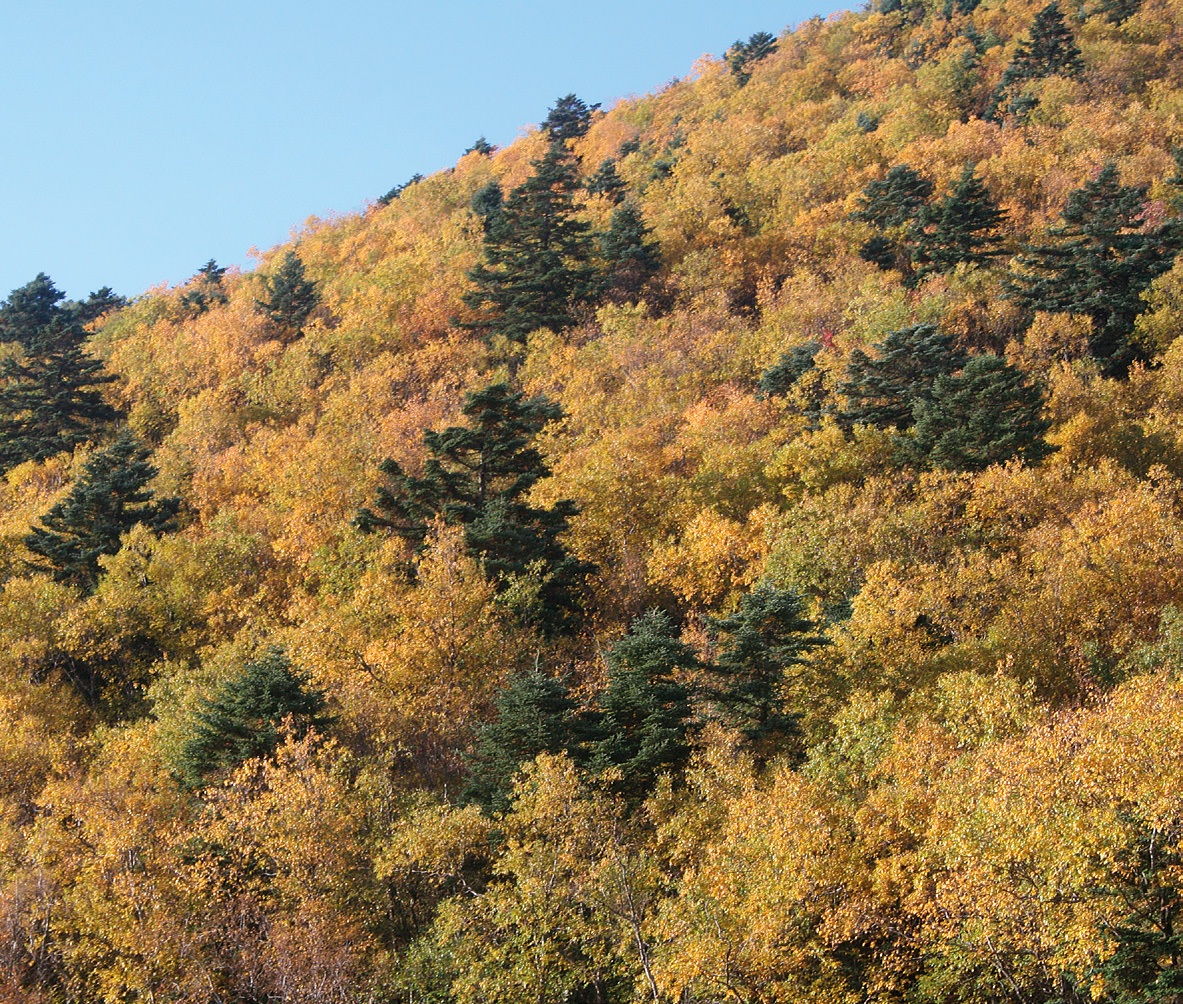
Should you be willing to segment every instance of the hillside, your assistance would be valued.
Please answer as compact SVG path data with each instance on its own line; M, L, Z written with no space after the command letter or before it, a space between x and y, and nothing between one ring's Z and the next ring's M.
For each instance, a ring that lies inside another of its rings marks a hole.
M654 94L598 110L569 95L509 148L478 142L450 170L394 187L360 214L308 222L246 274L208 264L185 286L69 302L42 275L0 305L0 922L0 998L36 1002L737 1002L1175 1002L1183 992L1183 619L1183 5L1165 0L1098 0L1070 8L1008 0L887 1L737 44Z

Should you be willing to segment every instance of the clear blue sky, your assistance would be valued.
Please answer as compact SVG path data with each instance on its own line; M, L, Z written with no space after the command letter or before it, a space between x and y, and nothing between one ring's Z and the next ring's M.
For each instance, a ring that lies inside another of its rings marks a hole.
M428 174L449 166L480 135L501 146L541 120L556 97L573 91L589 103L652 92L674 76L685 76L702 53L721 54L735 39L783 28L840 6L815 7L817 0L630 0L539 3L532 0L401 2L394 0L204 0L41 0L7 6L0 41L3 152L0 156L0 297L44 270L73 298L107 284L126 296L189 277L211 256L223 264L246 264L248 249L273 247L309 216L355 211L416 172Z

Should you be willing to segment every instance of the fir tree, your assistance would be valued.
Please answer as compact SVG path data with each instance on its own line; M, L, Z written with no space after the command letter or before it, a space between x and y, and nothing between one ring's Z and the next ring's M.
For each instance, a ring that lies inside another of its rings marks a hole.
M883 342L876 345L877 355L872 359L859 348L852 352L844 382L838 386L838 392L848 399L848 408L841 416L846 425L861 424L902 431L913 425L913 411L919 403L931 399L935 383L940 376L961 369L966 359L965 354L954 346L953 336L942 333L935 325L927 323L892 332Z
M747 741L770 753L796 733L799 714L786 708L783 686L786 669L800 663L807 652L825 642L824 637L816 634L816 625L803 615L801 599L794 593L763 583L742 598L739 609L730 616L710 622L712 630L727 635L727 642L708 669L716 682L710 686L707 693L716 714L725 724L739 729Z
M985 265L1004 252L999 231L1006 215L994 202L981 180L975 175L973 165L967 164L950 194L924 213L922 218L927 227L918 233L914 259L920 266L918 277L930 272L949 272L962 263L978 266Z
M815 367L815 359L821 348L821 343L814 339L785 351L776 364L762 374L758 386L760 393L768 397L784 396L804 374Z
M590 194L604 196L614 203L618 204L622 201L627 190L627 185L618 175L613 160L605 159L601 163L598 169L586 180L585 187Z
M686 686L673 677L676 670L691 671L701 664L691 648L679 640L675 627L666 614L655 610L636 618L627 633L605 654L609 669L608 683L599 700L599 709L592 726L593 737L587 745L588 769L597 775L613 768L620 773L612 788L634 799L648 794L660 772L680 769L689 757L691 732L689 694Z
M24 286L12 291L0 306L0 341L18 343L28 351L35 351L56 340L60 329L68 327L73 320L59 305L66 295L56 287L50 278L42 272Z
M239 677L222 685L211 699L206 699L201 710L196 713L191 733L181 748L177 764L178 772L187 787L200 788L211 773L232 770L249 759L268 756L277 748L285 722L291 722L297 739L311 728L320 732L332 724L333 718L325 714L327 703L323 692L308 688L306 679L294 670L289 659L281 649L274 647L246 665Z
M470 147L465 150L465 156L474 152L484 156L490 156L496 151L496 147L489 143L484 136L480 136Z
M476 802L492 814L507 809L515 777L522 766L544 752L554 754L573 751L576 732L576 705L563 681L546 676L535 670L528 673L515 675L495 698L496 719L478 730L476 750L471 762L472 774L462 796L462 800Z
M226 304L228 300L223 283L227 268L218 266L214 259L210 259L190 281L188 290L180 297L180 304L190 311L193 316L199 316L214 307Z
M661 269L661 256L658 242L649 239L653 231L645 223L638 209L633 204L626 204L613 212L609 230L599 236L600 251L606 266L604 281L607 295L615 301L635 301L645 286Z
M288 250L278 268L272 275L263 277L265 297L255 301L256 305L287 338L298 337L311 313L320 302L314 283L306 278L304 265L295 251Z
M1006 110L1022 121L1037 104L1037 100L1022 93L1022 85L1029 81L1051 76L1076 77L1084 70L1081 54L1071 31L1065 23L1057 2L1053 2L1038 12L1032 25L1029 40L1019 44L1014 57L1004 71L990 107L985 116L986 120L997 120L999 108L1007 101Z
M497 180L492 180L474 193L470 202L471 209L481 220L483 229L486 234L496 225L501 212L504 199L502 190Z
M354 524L367 533L384 528L403 538L416 550L423 548L430 522L439 517L447 524L464 526L468 552L481 561L486 575L504 590L518 578L536 576L538 593L530 608L520 612L525 620L547 633L569 630L577 624L583 581L593 567L570 556L559 540L579 508L568 499L545 508L530 505L525 499L534 484L551 473L531 441L546 425L563 417L560 407L541 397L526 400L503 383L470 395L464 411L471 424L423 434L430 455L422 477L407 475L397 463L389 459L381 466L389 484L379 488L374 507L360 510Z
M728 68L740 87L744 87L750 78L755 65L776 51L777 45L774 36L767 32L756 32L745 42L738 40L728 49L725 58Z
M64 305L64 309L73 314L74 318L82 325L89 324L108 312L126 307L130 302L127 298L115 293L111 287L105 286L96 291L91 293L85 301L69 301Z
M1027 463L1037 463L1053 450L1042 438L1051 422L1042 417L1044 402L1040 389L1025 382L1023 373L997 355L979 355L968 360L960 373L944 373L935 380L930 397L916 403L914 448L918 457L935 467L951 470L980 471L991 465L1018 457Z
M1084 315L1090 319L1089 349L1106 376L1123 377L1133 361L1146 358L1145 352L1131 340L1135 321L1145 306L1141 295L1153 280L1170 269L1183 243L1183 227L1177 219L1149 229L1143 223L1146 186L1122 186L1115 165L1110 161L1094 179L1072 193L1062 214L1063 224L1050 230L1051 244L1027 247L1017 261L1022 271L1011 276L1010 295L1030 310Z
M590 263L592 244L589 225L576 217L573 196L580 186L570 156L555 143L542 158L533 163L535 174L508 195L499 213L489 219L484 238L484 261L467 274L475 288L464 295L465 304L474 309L493 308L485 319L462 326L505 337L509 342L524 343L530 332L543 327L559 331L575 323L575 310L595 297L598 285L597 271Z
M568 141L579 138L586 134L590 125L593 113L600 108L599 104L588 105L572 93L559 98L549 112L541 127L543 131L552 143L564 144Z
M134 526L142 524L158 534L174 531L181 500L170 497L153 501L154 493L146 487L157 471L148 461L149 451L134 439L130 432L124 431L115 442L89 459L65 498L53 506L24 540L26 548L46 561L46 565L32 564L34 568L49 572L56 581L77 586L88 594L96 588L101 573L99 558L118 553L123 536Z
M397 185L386 193L379 197L377 201L379 205L384 206L399 198L406 189L424 180L424 175L417 173L406 181Z
M908 284L913 283L912 261L914 253L913 243L922 228L933 185L904 163L891 168L883 179L870 182L864 189L856 210L849 215L851 219L866 222L881 230L860 248L860 256L884 269L899 268Z

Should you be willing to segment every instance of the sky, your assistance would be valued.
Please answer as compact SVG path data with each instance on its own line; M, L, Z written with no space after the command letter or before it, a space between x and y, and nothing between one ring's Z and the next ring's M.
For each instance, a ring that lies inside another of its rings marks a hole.
M108 285L127 297L188 279L211 257L221 264L251 267L250 251L280 244L309 217L355 212L416 172L427 175L450 166L480 136L501 147L544 118L557 97L573 92L590 104L653 92L673 78L688 75L700 55L721 55L734 40L795 25L845 5L818 6L819 0L604 0L573 2L438 0L410 4L394 0L211 0L195 4L167 0L42 0L7 6L0 41L0 136L0 297L44 271L72 298Z

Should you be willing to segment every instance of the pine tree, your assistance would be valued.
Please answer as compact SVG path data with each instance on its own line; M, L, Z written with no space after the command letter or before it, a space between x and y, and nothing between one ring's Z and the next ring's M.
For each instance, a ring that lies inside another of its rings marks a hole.
M738 86L743 87L750 80L753 66L776 51L777 45L774 36L767 32L756 32L745 42L738 40L726 51L725 60L728 68L737 81Z
M124 431L112 444L89 459L66 497L41 518L42 527L36 527L24 540L26 547L48 563L43 565L33 563L32 567L50 573L56 581L77 586L89 594L96 588L101 573L99 557L117 554L123 536L134 526L142 524L158 534L174 531L181 500L169 497L153 501L154 492L146 487L157 471L148 461L149 451L135 440L130 432Z
M557 144L553 144L545 155L533 163L535 174L508 195L496 217L488 217L484 240L484 261L467 274L475 288L464 295L464 303L472 309L493 308L487 318L462 326L524 344L529 333L541 327L559 331L575 323L577 307L594 299L598 286L597 270L590 263L593 248L589 225L576 217L573 195L580 188L571 157Z
M844 382L838 386L838 392L847 398L848 406L841 416L846 425L861 424L902 431L914 424L913 411L919 403L931 399L935 383L940 376L961 369L966 360L965 354L955 347L953 336L942 333L934 324L926 323L893 332L883 342L876 345L877 356L872 358L858 348L852 352Z
M515 777L522 766L542 753L556 754L573 750L577 731L576 705L563 681L546 676L536 670L512 677L495 699L496 719L478 730L476 749L471 761L472 775L462 795L462 800L476 802L492 814L507 809Z
M1109 161L1095 179L1072 193L1062 214L1063 224L1048 232L1054 243L1027 247L1017 261L1022 271L1011 275L1010 295L1029 310L1085 315L1090 319L1089 349L1106 376L1123 377L1133 361L1146 358L1146 352L1131 341L1135 320L1145 307L1141 295L1153 280L1170 269L1183 244L1183 226L1177 218L1149 229L1143 223L1146 186L1121 186L1116 166Z
M464 412L471 424L423 434L430 455L422 478L406 474L397 463L389 459L381 466L389 485L380 487L374 507L360 510L354 524L367 533L384 528L403 538L416 550L423 548L430 522L436 518L465 527L467 551L481 561L485 574L503 590L522 577L537 576L537 596L530 608L522 611L522 618L547 634L572 629L578 620L583 582L593 567L572 557L558 540L579 508L568 499L547 508L532 506L525 500L532 486L551 473L531 441L546 425L562 418L561 408L540 396L528 400L505 384L495 384L469 396Z
M322 691L308 688L306 679L294 670L288 657L280 648L272 647L261 656L246 665L239 677L223 684L196 714L191 733L181 748L176 769L189 788L202 787L211 773L232 770L249 759L268 756L277 748L285 721L291 723L297 739L311 728L321 732L332 724L333 718L324 714L328 703Z
M620 302L636 300L647 283L657 274L661 267L660 245L651 239L652 229L646 225L638 209L633 204L627 204L614 211L608 231L599 236L600 251L606 265L604 281L606 294L610 299Z
M816 634L816 625L803 615L801 598L791 592L763 582L742 598L739 609L728 617L710 621L712 630L728 636L728 642L708 668L717 682L709 688L708 695L717 716L727 725L738 728L749 742L769 753L796 734L799 713L786 709L783 686L786 669L801 662L807 652L825 643L824 637Z
M1007 215L997 207L981 180L975 175L973 165L967 164L950 194L928 210L922 217L925 228L918 233L914 259L920 266L918 278L930 272L950 272L961 262L981 267L1005 252L999 231Z
M549 112L541 127L543 131L552 143L564 144L568 141L584 136L590 126L593 113L600 108L600 104L587 105L573 93L559 98Z
M214 307L226 304L229 299L224 289L223 280L227 271L226 267L219 267L214 259L210 259L190 281L188 290L180 297L180 304L190 311L192 316L199 316Z
M647 795L660 772L680 769L689 757L691 732L688 688L673 677L676 670L698 670L700 662L690 647L679 640L673 623L664 612L653 610L635 619L626 635L605 654L609 669L608 685L599 700L599 711L592 726L593 737L587 745L588 769L596 775L612 769L620 773L612 788L633 799Z
M935 467L951 470L978 471L1017 457L1030 464L1037 463L1053 451L1042 437L1052 423L1042 417L1044 402L1040 389L1025 382L1023 373L997 355L979 355L968 360L960 373L945 373L936 378L930 399L919 401L915 408L915 431L914 448L918 457Z
M762 374L758 384L759 392L767 397L784 396L804 374L816 366L815 359L821 348L821 342L812 340L785 351L776 364Z
M262 277L266 297L255 301L256 305L288 339L298 337L311 312L320 302L314 283L306 278L304 265L295 251L288 250L278 268L272 275Z

